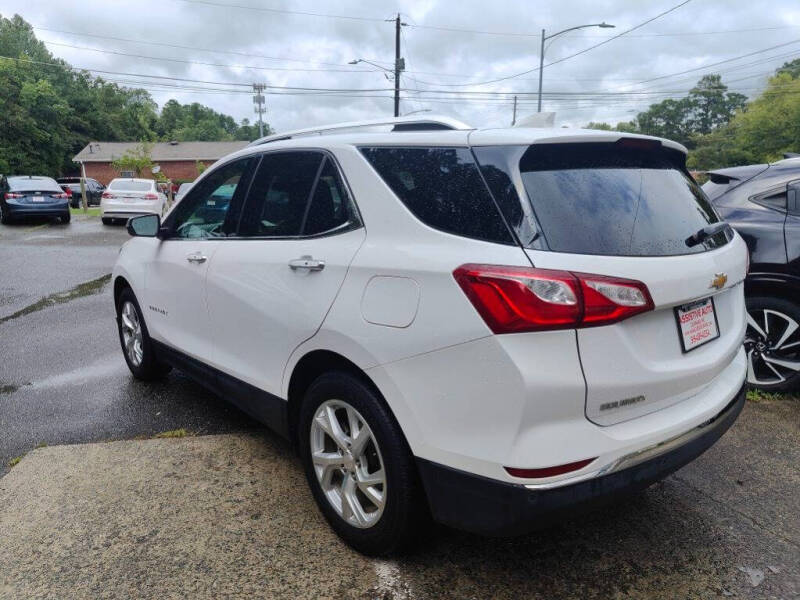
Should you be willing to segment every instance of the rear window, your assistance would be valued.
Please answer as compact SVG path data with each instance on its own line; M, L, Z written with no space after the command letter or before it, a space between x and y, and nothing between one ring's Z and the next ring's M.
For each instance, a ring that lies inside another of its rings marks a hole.
M481 178L471 153L467 148L425 148L373 147L360 150L390 188L411 212L426 225L445 232L465 237L506 244L514 244L513 239Z
M61 189L54 179L46 177L9 177L8 182L10 190L19 192L26 191L54 191L61 192Z
M118 191L149 191L153 189L153 183L149 181L114 180L109 184L109 188Z
M582 143L578 144L545 144L531 146L522 156L519 166L522 181L550 251L571 253L628 256L662 256L698 253L723 245L729 241L729 233L724 232L707 239L703 244L689 247L685 240L700 229L720 219L701 189L682 167L683 155L663 147L646 148L604 143Z

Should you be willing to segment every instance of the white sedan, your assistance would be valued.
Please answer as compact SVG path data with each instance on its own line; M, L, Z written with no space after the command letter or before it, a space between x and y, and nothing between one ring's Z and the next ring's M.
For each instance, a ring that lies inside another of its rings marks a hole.
M148 214L156 214L161 216L165 213L167 200L165 195L161 193L154 180L138 178L116 178L110 182L107 188L102 195L100 207L101 219L104 224L111 224L117 219L127 220L132 217Z

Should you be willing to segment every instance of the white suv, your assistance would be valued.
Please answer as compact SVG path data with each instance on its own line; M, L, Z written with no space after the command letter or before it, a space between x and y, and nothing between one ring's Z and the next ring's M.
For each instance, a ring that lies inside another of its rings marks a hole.
M101 197L100 210L102 222L106 224L111 224L117 219L127 220L132 217L150 214L163 215L166 207L166 197L159 189L154 180L141 178L116 178L111 181Z
M746 248L741 238L722 222L685 167L685 148L667 140L604 131L529 129L476 130L446 118L403 119L300 131L262 139L210 167L162 223L157 216L134 218L127 225L134 238L123 247L113 274L120 338L129 369L141 380L161 376L172 366L183 370L292 441L303 459L310 488L322 512L341 537L364 554L388 554L410 543L426 518L481 534L512 535L546 525L566 510L646 487L703 453L732 425L743 405Z

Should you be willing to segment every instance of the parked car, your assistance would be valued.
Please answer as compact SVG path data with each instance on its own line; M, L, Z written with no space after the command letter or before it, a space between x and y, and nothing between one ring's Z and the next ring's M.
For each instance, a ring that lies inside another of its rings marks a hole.
M120 343L133 376L148 381L177 366L292 441L300 453L313 497L336 533L366 554L390 554L411 543L429 515L441 523L483 534L512 536L546 525L566 511L646 487L700 455L730 427L743 407L746 370L744 284L747 254L743 240L717 214L685 168L685 148L671 141L622 133L559 129L472 129L452 119L409 117L279 134L262 139L211 166L162 222L157 215L130 219L127 229L134 237L123 246L112 274Z
M163 215L166 207L166 196L160 192L154 180L133 178L116 178L111 181L102 195L100 206L102 224L110 224L119 219L127 221L130 217L151 214Z
M179 202L192 186L194 182L184 182L186 183L181 183L174 198L175 202Z
M29 176L0 176L0 222L7 224L19 218L28 217L56 217L65 223L70 223L70 214L67 194L59 186L54 179L42 176Z
M81 177L64 177L56 180L62 189L70 195L70 205L74 208L79 208L81 205ZM100 205L102 194L105 189L104 186L94 179L90 178L85 178L85 188L88 205Z
M770 164L752 165L716 170L709 173L709 181L702 187L723 218L733 226L745 240L750 251L751 264L745 287L748 316L748 325L745 343L749 366L748 381L754 386L771 391L785 391L800 385L800 158L790 158Z

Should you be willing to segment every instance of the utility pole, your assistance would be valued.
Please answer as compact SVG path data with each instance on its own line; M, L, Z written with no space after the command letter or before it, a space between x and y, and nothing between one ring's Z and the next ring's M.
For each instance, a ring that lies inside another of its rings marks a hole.
M262 118L266 111L265 102L265 96L262 94L266 87L265 84L253 83L254 95L253 100L255 106L253 111L258 115L259 129L259 137L264 137L263 126L263 118Z
M394 85L394 116L397 117L400 115L400 99L399 95L400 91L400 74L404 67L403 60L401 57L401 27L402 25L399 12L395 20L396 37L395 44L395 65L394 74L395 78Z
M513 98L513 112L511 125L514 126L516 122L517 106L517 98L516 94Z

